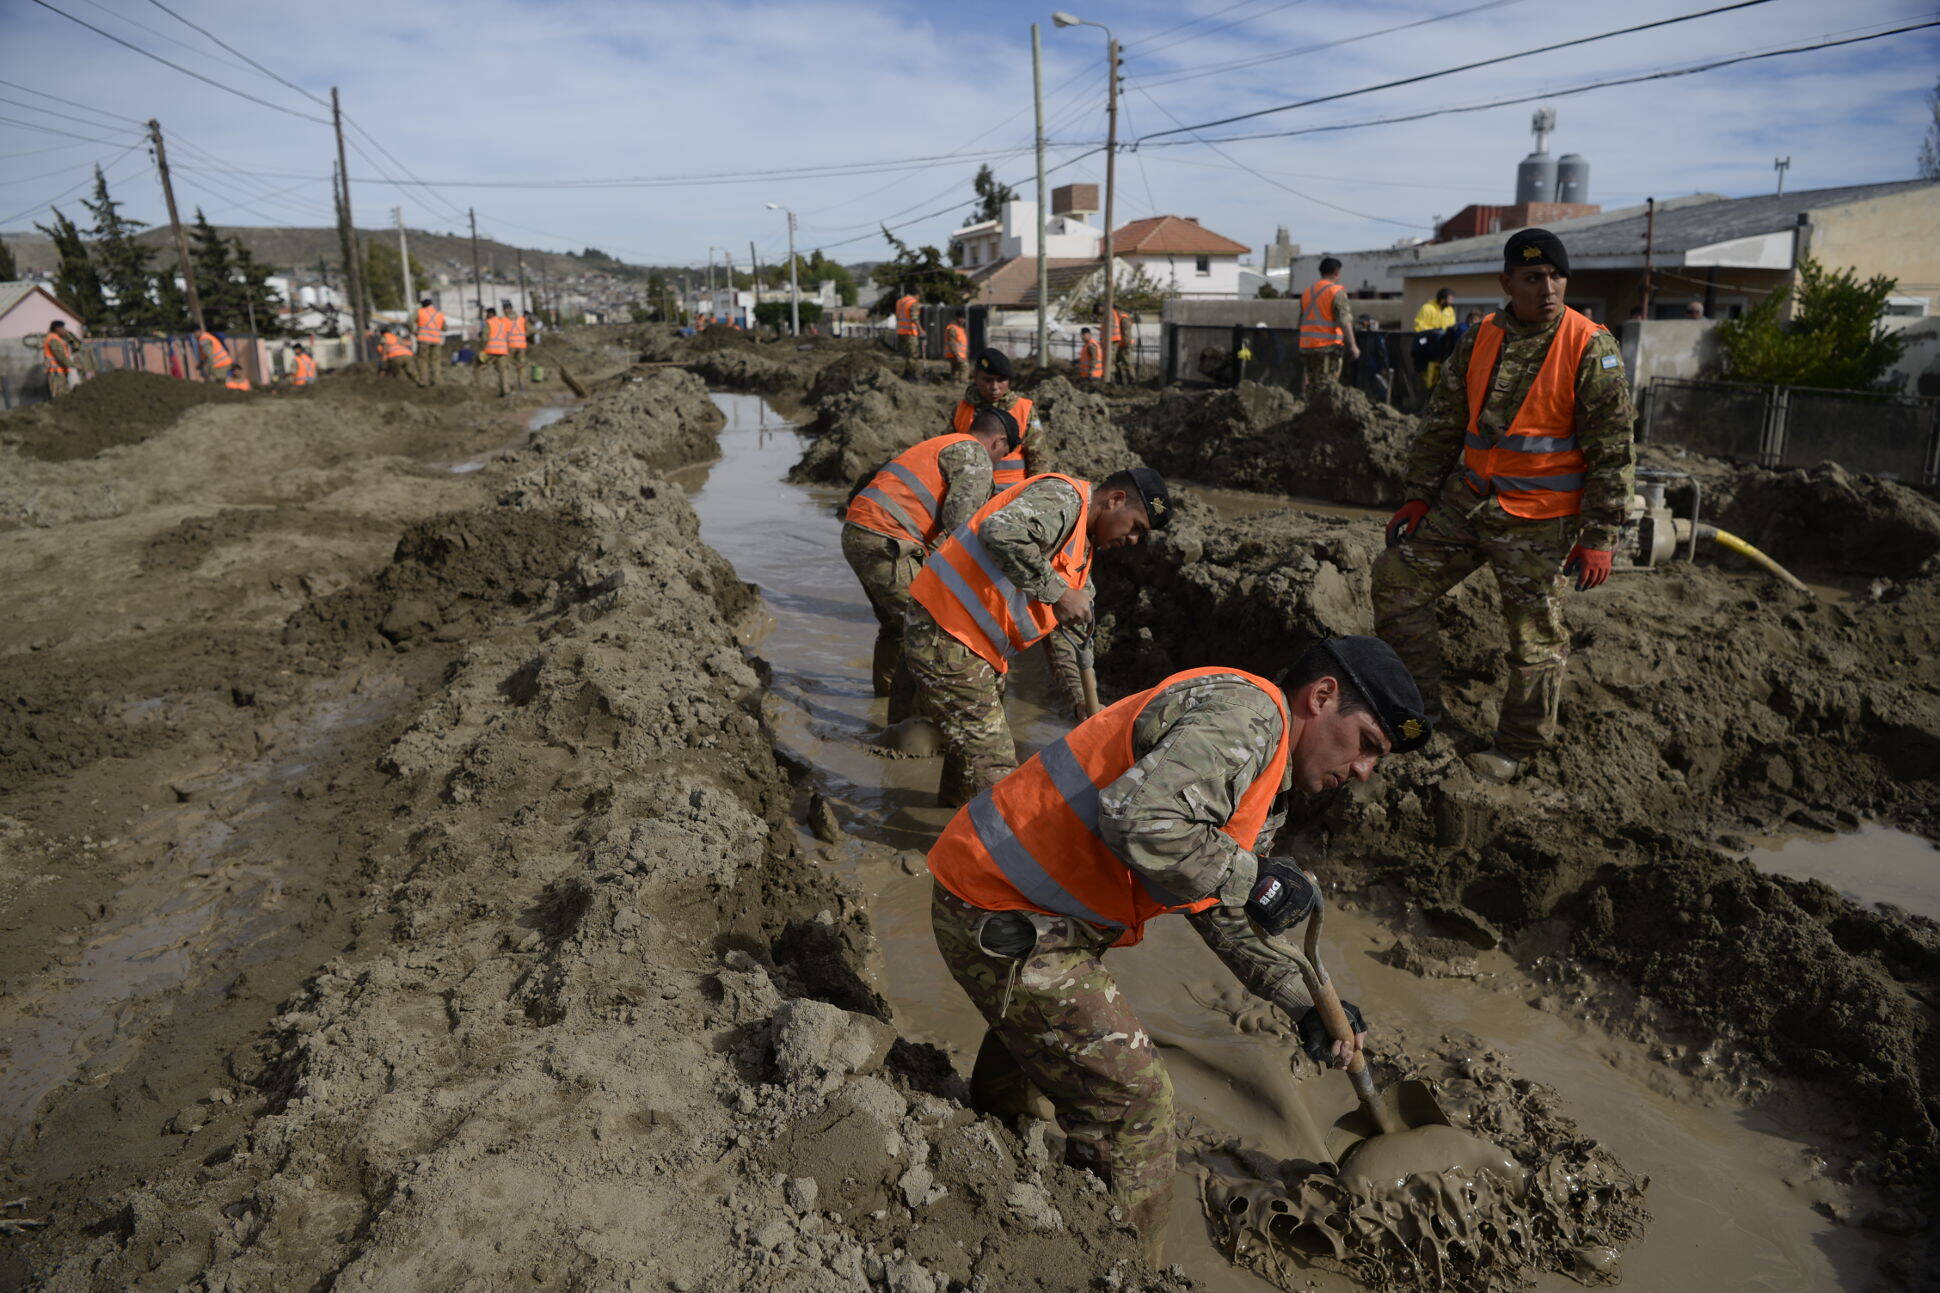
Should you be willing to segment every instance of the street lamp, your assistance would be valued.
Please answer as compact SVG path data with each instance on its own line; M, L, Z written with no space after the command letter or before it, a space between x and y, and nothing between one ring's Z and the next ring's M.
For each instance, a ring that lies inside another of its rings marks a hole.
M795 213L791 210L771 202L765 204L768 210L782 210L787 218L791 316L791 335L799 337L799 295L794 237L797 223Z
M1104 319L1100 329L1102 355L1107 375L1113 370L1113 336L1116 329L1113 227L1117 111L1120 53L1119 45L1108 26L1062 11L1052 13L1052 20L1057 27L1094 26L1105 32L1107 39L1108 67L1108 130L1106 187L1104 213L1103 256L1106 277L1104 300Z

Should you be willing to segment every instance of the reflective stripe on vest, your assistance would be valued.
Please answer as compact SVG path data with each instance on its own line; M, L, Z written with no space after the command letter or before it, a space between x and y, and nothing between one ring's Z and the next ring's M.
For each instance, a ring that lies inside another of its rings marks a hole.
M979 529L988 517L1017 499L1027 484L1057 479L1076 489L1081 507L1072 532L1051 557L1052 571L1071 589L1083 588L1089 576L1093 556L1086 524L1091 485L1067 476L1047 473L1001 492L931 553L910 586L909 594L937 620L937 624L1003 674L1008 671L1010 658L1039 641L1058 625L1053 606L1028 596L1011 581L982 542Z
M948 489L940 464L940 452L958 443L978 443L973 436L954 432L919 443L886 464L852 500L844 516L845 521L893 538L927 546L938 536L937 514Z
M514 350L522 350L527 348L527 335L526 320L523 313L509 317L509 347Z
M315 380L317 371L314 359L307 354L295 356L292 384L298 386L306 385Z
M220 367L228 365L232 362L230 354L226 347L213 333L203 332L198 335L198 341L207 351L209 364L214 367Z
M1345 345L1344 330L1335 318L1334 306L1337 297L1346 289L1336 281L1323 280L1313 284L1301 294L1300 330L1299 339L1301 349L1311 349Z
M228 389L237 390L250 390L251 386L247 376L238 368L232 370L231 374L225 381L225 385Z
M1492 314L1480 324L1465 376L1469 415L1463 451L1464 478L1473 492L1484 496L1494 493L1504 512L1526 519L1551 519L1579 514L1587 466L1574 428L1576 375L1588 346L1603 328L1567 306L1550 340L1536 378L1504 433L1493 441L1481 433L1480 422L1507 335Z
M56 334L50 331L43 338L42 349L44 364L49 372L66 372L71 364L71 350L62 339L57 339ZM57 340L62 342L57 346Z
M1079 363L1079 375L1086 378L1103 379L1105 371L1102 347L1094 340L1084 342Z
M485 354L489 356L501 356L509 354L510 320L498 315L485 320L486 329Z
M411 346L395 333L386 333L379 336L383 359L392 359L411 356L412 352Z
M1027 466L1022 445L1030 430L1033 405L1033 401L1019 396L1005 411L1012 415L1018 426L1020 441L1018 448L1007 451L1006 456L997 462L993 478L996 489L1001 491L1023 482L1027 476ZM966 400L960 400L952 415L952 426L956 431L967 433L977 409Z
M1123 312L1114 309L1112 313L1112 320L1111 341L1114 349L1124 345L1127 317Z
M945 328L946 357L952 359L967 359L968 347L967 331L959 325L952 324Z
M1045 748L997 785L982 792L954 817L927 857L932 874L943 888L967 904L986 910L1026 910L1071 917L1121 932L1116 945L1138 942L1145 922L1168 911L1201 911L1217 904L1216 896L1185 902L1135 873L1104 843L1099 830L1100 794L1134 765L1133 729L1145 708L1169 687L1208 677L1232 677L1259 688L1273 699L1283 721L1276 747L1220 829L1244 849L1254 848L1284 777L1289 755L1290 723L1283 695L1270 682L1242 671L1215 667L1178 672L1150 689L1117 702Z
M914 336L919 334L920 326L917 313L920 308L920 301L916 296L910 295L898 299L895 305L898 336Z
M416 316L416 339L420 346L441 346L446 320L442 312L433 307L420 307Z

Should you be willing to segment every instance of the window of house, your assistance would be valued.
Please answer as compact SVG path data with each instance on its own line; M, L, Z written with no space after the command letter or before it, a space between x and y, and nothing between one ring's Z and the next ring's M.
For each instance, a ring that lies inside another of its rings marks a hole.
M1200 255L1195 258L1195 271L1198 276L1210 276L1210 255Z

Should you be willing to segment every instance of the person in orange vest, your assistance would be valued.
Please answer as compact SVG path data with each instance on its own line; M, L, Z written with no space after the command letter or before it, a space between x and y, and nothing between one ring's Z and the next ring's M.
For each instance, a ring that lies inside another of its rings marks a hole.
M318 373L316 362L303 345L298 343L293 348L290 384L293 388L302 388L314 383L317 379Z
M1077 367L1077 376L1088 381L1102 381L1105 375L1105 363L1101 345L1088 328L1080 328L1081 344Z
M1111 311L1112 380L1116 382L1131 382L1136 380L1136 371L1128 344L1128 337L1132 337L1129 315L1114 307Z
M1342 1002L1353 1037L1335 1040L1314 1008L1288 934L1319 904L1318 883L1289 859L1267 857L1294 790L1311 796L1368 778L1382 758L1420 748L1433 734L1417 689L1394 650L1374 637L1344 637L1317 642L1299 656L1280 684L1238 669L1214 667L1186 670L1113 704L1037 754L959 810L929 852L933 928L944 962L988 1025L971 1078L972 1108L999 1117L1041 1116L1044 1100L1066 1134L1066 1161L1101 1176L1135 1228L1146 1260L1159 1265L1176 1171L1171 1086L1158 1050L1103 960L1107 949L1137 944L1151 919L1180 913L1249 991L1288 1014L1315 1064L1347 1067L1364 1044L1366 1025L1357 1008Z
M1561 240L1545 229L1520 229L1506 241L1500 284L1509 304L1462 334L1422 417L1404 468L1405 498L1387 528L1388 547L1371 571L1376 632L1392 644L1418 680L1431 712L1441 713L1442 657L1436 608L1441 596L1485 564L1495 576L1506 631L1509 678L1491 748L1469 755L1470 766L1484 777L1508 782L1555 739L1569 636L1559 601L1570 575L1581 592L1606 580L1633 490L1635 413L1617 342L1608 330L1564 304L1570 262Z
M917 712L935 724L943 737L944 760L938 800L947 807L961 804L1017 767L1016 751L1003 709L1002 684L1014 657L1042 640L1053 653L1053 673L1073 714L1085 712L1069 635L1088 631L1092 617L1092 564L1096 553L1132 543L1169 521L1173 507L1161 475L1143 467L1113 474L1097 486L1061 474L1042 474L998 494L931 553L909 587L911 602L904 629L904 658L917 690Z
M420 387L437 385L443 351L444 335L447 322L445 314L434 306L432 298L424 297L421 301L415 317L416 351L415 378Z
M242 365L233 363L224 382L226 388L233 391L248 391L252 389L252 385Z
M199 359L207 381L227 381L233 361L231 354L220 338L214 333L205 329L195 334Z
M75 365L72 336L67 332L65 319L55 319L50 324L42 340L41 349L51 400L56 400L69 394L72 388Z
M999 491L1023 482L1029 473L1027 442L1032 433L1041 429L1032 401L1013 393L1014 368L1008 356L997 348L987 347L979 352L972 363L972 380L952 413L952 429L960 433L967 433L976 412L983 407L996 407L1011 414L1019 427L1020 443L1010 449L997 465L994 484Z
M922 329L920 316L921 304L920 298L909 291L906 284L894 304L898 349L904 360L903 376L907 379L915 378L919 371L920 341Z
M501 302L501 315L510 322L508 344L513 365L520 370L522 390L523 367L529 344L527 317L523 311L514 311L510 299Z
M968 363L968 334L965 325L965 312L958 310L944 331L946 359L949 365L949 377L952 382L964 379Z
M381 325L378 341L379 352L385 375L400 378L410 376L413 357L413 350L410 342L400 330L394 330L390 324Z
M920 442L860 481L845 510L841 542L843 554L860 582L879 623L871 666L875 695L889 698L887 722L893 726L909 717L914 703L914 684L902 665L904 624L911 601L908 590L927 554L964 526L991 497L994 465L1019 438L1015 420L1003 410L987 407L978 411L967 432L953 432Z
M482 364L493 369L496 373L499 398L507 396L509 386L516 383L518 389L523 391L523 384L512 361L510 347L511 321L498 315L494 309L487 307L484 312L480 350Z
M1306 392L1311 396L1322 396L1338 387L1344 356L1358 361L1359 350L1353 327L1352 308L1345 287L1337 280L1343 264L1336 257L1324 257L1319 264L1319 278L1300 295L1299 344L1305 375Z

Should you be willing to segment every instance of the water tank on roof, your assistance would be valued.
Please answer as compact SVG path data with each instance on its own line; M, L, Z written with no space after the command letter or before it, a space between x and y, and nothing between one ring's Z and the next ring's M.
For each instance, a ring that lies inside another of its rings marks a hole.
M1556 161L1545 152L1536 152L1527 156L1518 166L1515 202L1519 204L1554 202L1556 197L1558 166Z
M1590 165L1587 159L1578 154L1571 153L1562 156L1557 163L1557 196L1555 200L1562 203L1584 204L1589 202L1589 185Z

